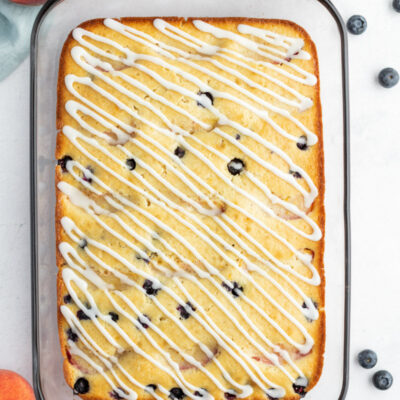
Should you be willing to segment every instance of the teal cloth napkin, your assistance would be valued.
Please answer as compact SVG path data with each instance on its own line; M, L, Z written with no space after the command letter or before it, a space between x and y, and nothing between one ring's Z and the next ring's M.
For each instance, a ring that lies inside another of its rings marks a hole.
M16 4L6 0L0 0L0 81L7 77L25 58L28 54L30 42L30 37L33 23L41 6L25 6Z

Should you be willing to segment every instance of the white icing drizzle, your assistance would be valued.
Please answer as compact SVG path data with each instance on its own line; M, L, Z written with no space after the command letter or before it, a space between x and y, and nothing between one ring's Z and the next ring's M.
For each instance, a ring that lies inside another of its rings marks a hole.
M149 128L181 145L229 187L267 215L296 234L312 241L321 240L322 233L317 223L295 205L276 196L266 184L246 169L242 174L268 198L267 203L236 185L205 154L213 155L227 164L231 159L170 120L149 98L161 104L229 143L250 159L293 187L301 194L306 208L310 207L319 193L310 176L281 149L250 129L224 115L203 92L210 93L214 99L223 99L239 105L270 125L280 135L292 141L303 140L276 123L272 115L280 115L305 136L307 145L317 144L317 136L294 116L288 108L304 111L312 106L312 100L263 69L271 70L296 83L313 86L317 81L315 76L297 65L292 60L310 60L310 54L303 50L304 40L279 35L274 32L243 24L237 26L238 34L198 20L192 22L199 31L218 39L228 39L233 46L220 47L206 42L160 19L153 20L154 27L168 38L196 51L196 55L111 19L105 19L105 26L148 48L158 55L139 54L106 37L78 28L73 31L73 36L81 46L72 47L71 57L82 69L140 105L157 117L154 123L88 77L69 75L64 79L67 89L76 99L65 103L66 110L82 128L82 132L65 125L61 131L76 149L103 171L171 216L181 215L180 224L195 234L199 242L192 243L167 222L162 221L109 186L92 171L71 159L65 167L78 186L62 181L57 186L73 205L81 209L106 232L134 251L144 260L148 253L131 241L130 237L163 260L162 264L150 262L157 272L171 279L184 298L151 274L135 266L111 247L87 236L69 216L61 219L62 226L69 239L79 245L93 262L111 273L123 283L145 294L143 287L124 273L107 263L97 254L106 254L133 274L152 281L153 288L162 291L188 312L262 391L272 398L283 398L285 390L270 380L250 355L232 340L186 288L184 282L190 282L214 304L258 353L281 371L293 383L307 384L307 379L287 350L269 339L246 313L244 305L281 335L282 339L304 356L312 350L314 341L304 325L304 318L316 321L319 311L293 278L318 286L321 280L310 256L297 249L276 230L236 203L226 198L162 144L152 138L146 131L129 125L80 94L74 85L87 86ZM137 400L137 389L148 391L157 400L169 395L169 389L159 385L154 392L130 375L119 361L119 354L126 351L110 332L115 332L137 354L171 377L187 396L193 399L213 399L211 395L191 383L171 356L154 337L160 337L189 364L202 373L221 391L244 399L253 393L252 385L242 385L234 380L211 349L203 343L153 295L151 302L177 326L184 335L199 347L220 374L215 376L208 367L189 354L145 316L130 298L102 279L68 242L61 242L58 249L68 265L62 272L63 281L75 304L84 312L98 332L116 351L109 355L90 335L68 306L61 306L61 312L83 346L68 340L68 352L82 359L101 375L114 391L122 398ZM298 343L256 302L241 289L236 300L232 295L237 288L197 249L200 242L205 244L251 286L304 336L304 343ZM306 276L277 258L211 199L216 199L250 220L286 247L310 272L312 277ZM218 119L215 127L205 122L127 73L117 69L96 55L134 68L149 76L163 87L198 103ZM108 315L101 313L91 293L91 285L101 291L117 312L138 329L163 361L148 354ZM224 130L224 126L229 127L276 154L286 163L292 174L284 172L245 146ZM160 175L155 168L133 154L125 146L129 141L176 177L198 200ZM292 315L259 283L261 277L272 284L296 309L303 318ZM164 78L149 66L160 66L199 88L198 94ZM278 205L306 223L311 234L275 213L272 205ZM268 80L285 91L283 95L248 78L237 67L249 71ZM232 89L241 96L218 90L201 78L203 74ZM240 247L235 248L207 224L205 218L209 218ZM240 85L238 80L284 104L279 107ZM78 189L80 184L89 192L104 199L114 212L104 208L93 198ZM171 199L147 180L146 176L156 181L180 201ZM124 55L120 57L95 45L92 40L111 46ZM84 119L86 114L116 137L97 129ZM303 301L303 305L277 280L276 275L290 286ZM174 242L181 244L201 266L180 253ZM152 231L146 220L172 237L172 241ZM134 159L138 169L128 171L125 159ZM292 173L300 174L309 190L297 182ZM207 67L206 62L234 78L229 78ZM189 266L194 273L184 272L176 260ZM109 151L101 142L115 146L116 153ZM73 286L78 288L87 302L82 302ZM128 87L139 89L146 97L138 95ZM96 357L96 362L83 350L82 346ZM103 162L94 154L102 154L108 162ZM236 50L241 47L246 49L246 56ZM185 66L202 74L188 73ZM184 306L188 300L196 311ZM140 227L148 236L141 234L134 226ZM116 223L124 235L113 229ZM239 266L237 259L241 260L247 268ZM124 384L121 375L133 385ZM155 238L160 245L155 245L149 237ZM144 322L152 334L142 327ZM110 169L108 161L117 167ZM236 314L246 323L244 327ZM193 394L197 389L202 395Z
M232 187L250 200L255 203L272 217L278 219L284 224L297 233L311 240L315 241L320 239L322 234L317 224L303 212L298 209L292 204L282 201L271 193L267 186L256 180L251 174L247 173L258 186L262 186L266 195L270 198L273 203L278 203L306 221L311 226L313 230L312 234L307 234L283 219L275 215L270 208L266 206L256 198L251 196L241 189L236 187L219 173L214 167L214 172ZM162 119L172 130L178 131L185 136L191 136L188 132L170 123L168 119L164 115L148 102L140 98L95 69L95 68L82 60L80 55L84 54L88 58L92 60L94 58L80 48L75 47L72 51L75 61L83 68L102 79L109 84L119 90L124 94L136 100L141 104L146 106ZM75 82L88 85L108 99L133 116L137 116L137 114L124 104L95 84L88 78L79 78L69 75L66 78L66 84L71 93L78 94L73 87ZM286 174L286 176L275 168L270 168L277 175L304 193L304 191L291 175ZM306 206L310 206L316 195L316 189L315 186L313 190L309 195L305 195L304 200ZM245 150L242 145L240 150L243 150L262 165L268 165L253 153ZM210 147L203 144L211 153L216 151ZM214 131L219 134L224 133L218 127ZM206 158L197 152L203 161L207 163ZM183 143L188 144L183 138L176 138ZM196 153L195 149L191 146L191 150ZM138 117L139 120L143 120L147 123L143 118ZM90 103L86 99L84 103ZM193 136L190 137L198 142ZM169 103L175 108L171 102Z

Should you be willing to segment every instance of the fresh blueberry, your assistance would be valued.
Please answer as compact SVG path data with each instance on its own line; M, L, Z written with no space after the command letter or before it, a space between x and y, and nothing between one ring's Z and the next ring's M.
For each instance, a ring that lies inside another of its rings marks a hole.
M180 400L184 398L185 396L185 395L182 389L178 387L175 387L171 389L168 397L172 400Z
M292 386L295 393L300 395L300 397L304 397L306 394L307 393L306 390L305 390L308 384L308 382L307 378L303 377L298 377L295 382Z
M179 305L177 308L180 314L180 318L183 319L187 319L190 317L191 313L191 311L196 311L196 309L189 301L188 303L187 301L186 306L182 305ZM189 312L188 310L189 308Z
M149 392L153 392L157 390L157 385L155 384L148 384L147 386L146 384L145 391Z
M201 97L205 96L205 98L206 96L211 103L212 106L214 103L214 99L213 95L209 92L205 92L199 91L198 94ZM197 101L197 105L202 107L205 108L205 104L200 101Z
M109 315L114 322L117 322L119 319L119 315L116 313L111 311L110 313L109 311Z
M68 339L72 341L73 342L77 342L78 340L78 335L70 328L66 331Z
M151 320L149 316L145 314L144 314L138 318L138 321L144 329L148 329L149 327L148 323L149 324Z
M300 137L297 143L297 147L301 150L306 150L308 149L307 138L307 137L303 135L303 136Z
M399 74L395 69L391 68L384 68L379 74L378 79L380 84L385 88L391 88L398 84L399 80Z
M185 154L185 149L179 146L175 149L174 153L176 157L177 156L179 158L183 158Z
M382 370L376 372L373 376L373 383L376 388L380 390L386 390L390 388L392 386L393 382L393 377L388 371Z
M396 11L400 13L400 0L393 0L393 7Z
M79 320L88 320L91 318L86 314L85 314L83 310L78 310L77 312L77 316Z
M242 291L243 293L243 287L238 285L238 283L234 281L235 282L231 282L231 285L229 285L225 282L222 283L222 286L235 297L239 297L241 293Z
M126 164L129 170L132 171L136 168L136 161L132 158L126 160Z
M290 171L288 172L292 175L293 175L294 178L298 179L302 178L302 175L297 171L288 170Z
M80 240L79 245L80 248L83 249L88 245L87 240L83 238L83 239Z
M367 28L367 22L365 18L363 16L359 15L353 15L348 21L347 23L347 27L350 33L357 35L364 33Z
M370 369L374 367L377 363L377 355L374 351L370 350L366 349L368 350L364 350L358 354L358 361L361 366L366 369Z
M235 397L237 397L235 393L229 392L225 392L224 395L225 399L228 400L233 400L237 398Z
M241 159L237 158L233 158L227 165L228 171L234 176L239 174L243 171L245 167L245 164Z
M72 161L72 157L71 157L67 155L60 159L59 159L57 163L60 167L61 165L62 170L64 173L68 172L67 167L67 165L68 161Z
M157 295L157 292L161 289L159 288L154 288L153 286L153 282L150 280L146 279L143 285L143 289L145 290L147 295Z
M72 298L71 295L68 294L64 296L63 300L65 304L70 304L72 302Z
M85 394L89 392L90 388L88 380L84 378L80 378L75 382L73 392L74 390L74 394Z

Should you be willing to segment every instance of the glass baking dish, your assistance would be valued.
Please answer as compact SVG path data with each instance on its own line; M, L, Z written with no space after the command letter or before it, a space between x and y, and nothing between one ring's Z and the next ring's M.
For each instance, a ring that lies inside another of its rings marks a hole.
M54 219L55 191L54 179L56 128L56 88L58 69L58 61L63 43L72 29L85 20L102 17L144 16L249 17L288 19L297 23L307 30L316 44L319 55L323 114L326 186L326 250L325 255L327 334L324 370L317 386L307 395L308 399L328 400L344 398L347 390L348 375L350 281L349 171L349 130L347 56L347 38L343 21L329 0L225 0L221 2L213 0L153 0L145 2L140 0L49 0L42 9L36 21L32 35L31 54L31 160L32 244L32 299L33 379L37 398L41 400L69 400L73 398L72 390L64 383L57 328L56 278Z

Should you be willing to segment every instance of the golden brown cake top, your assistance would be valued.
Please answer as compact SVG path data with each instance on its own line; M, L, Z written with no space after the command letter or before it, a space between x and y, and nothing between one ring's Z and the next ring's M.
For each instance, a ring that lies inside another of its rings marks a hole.
M90 21L75 29L64 47L60 69L57 159L57 223L60 319L60 336L66 360L66 378L76 392L89 399L152 397L178 399L284 398L302 394L316 383L321 370L324 338L323 260L323 163L317 58L313 43L303 29L284 21L227 19L192 20L172 19L110 19Z

